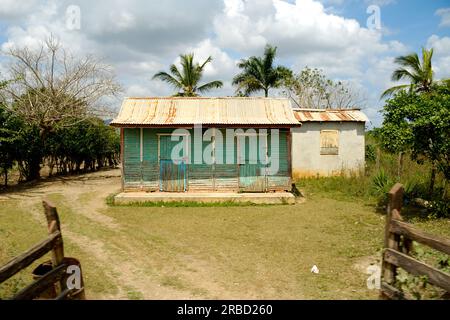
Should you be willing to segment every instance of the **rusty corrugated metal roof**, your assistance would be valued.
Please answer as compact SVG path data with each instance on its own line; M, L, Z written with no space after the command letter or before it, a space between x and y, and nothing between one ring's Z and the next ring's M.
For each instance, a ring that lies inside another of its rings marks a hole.
M298 121L303 122L331 122L335 121L340 122L367 122L369 121L367 117L361 110L357 109L341 109L337 110L329 109L294 109L295 116Z
M168 98L126 98L123 102L121 109L116 119L110 123L114 126L168 126L202 124L217 125L270 125L291 126L300 125L294 114L290 101L287 99L261 98L247 98L235 97L213 98L205 97L199 98L172 97Z

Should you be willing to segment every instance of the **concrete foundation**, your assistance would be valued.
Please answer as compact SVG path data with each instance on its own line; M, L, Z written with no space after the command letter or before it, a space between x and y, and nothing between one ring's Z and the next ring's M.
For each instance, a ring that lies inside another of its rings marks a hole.
M191 192L183 193L156 192L152 193L140 192L124 192L115 196L114 203L119 205L124 204L150 202L180 202L184 201L197 202L226 202L230 201L237 202L248 202L256 204L296 204L296 199L294 195L288 192L264 193L195 193Z

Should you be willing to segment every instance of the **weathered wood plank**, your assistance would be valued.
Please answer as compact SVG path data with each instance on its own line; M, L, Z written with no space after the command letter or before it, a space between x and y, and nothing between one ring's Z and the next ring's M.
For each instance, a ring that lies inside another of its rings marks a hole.
M62 264L57 267L46 274L41 278L22 290L11 299L14 300L30 300L35 298L43 292L49 288L49 286L54 284L62 279L66 271L67 265Z
M391 249L386 249L384 253L384 260L389 263L402 268L408 272L414 275L419 276L423 275L427 276L428 282L432 284L440 287L450 292L450 275L439 270L433 267L419 261L405 254L396 251Z
M393 219L391 222L390 227L390 232L398 234L411 239L418 242L426 245L432 248L450 255L450 240L445 238L434 235L429 234L418 229L405 222Z
M394 300L404 300L406 299L404 295L401 291L394 287L383 281L381 284L381 291L382 295L383 295L389 299Z
M399 211L399 213L401 209L403 204L403 194L404 192L403 185L399 183L396 183L389 192L388 194L389 200L389 210L391 211L395 209Z
M21 270L29 266L34 260L38 259L54 248L57 243L62 242L62 239L60 231L56 231L48 236L48 237L31 248L22 254L14 258L0 268L0 283L11 277Z
M67 288L63 290L55 299L56 300L65 300L68 296L70 293L74 291L74 289L71 289Z
M402 205L403 191L403 187L401 184L397 184L389 191L389 201L387 209L386 219L385 226L385 240L384 247L389 248L395 250L399 250L400 236L390 232L390 225L393 218L393 215L398 218L400 217L398 210L400 210ZM387 262L383 258L382 267L382 273L384 281L388 283L394 283L397 271L396 266Z
M44 210L47 220L49 231L50 234L56 231L61 232L60 226L60 222L56 207L47 200L44 200L43 203ZM63 262L64 256L64 250L62 236L61 236L59 241L55 242L55 245L53 249L52 256L52 262L54 268L59 265Z

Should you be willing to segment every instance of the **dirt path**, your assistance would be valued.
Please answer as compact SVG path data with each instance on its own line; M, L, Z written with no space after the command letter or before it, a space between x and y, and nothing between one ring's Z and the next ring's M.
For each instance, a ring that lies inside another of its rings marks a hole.
M115 231L119 233L123 228L121 224L103 213L107 208L105 199L110 195L120 191L120 170L111 170L72 177L56 178L42 182L23 191L12 192L7 194L0 194L0 201L16 200L22 210L30 212L34 220L43 225L42 213L40 207L40 202L50 194L57 194L62 196L66 205L75 214L79 214L106 229ZM72 229L70 224L62 223L63 236L75 244L100 265L107 266L114 275L112 280L117 288L117 293L111 295L107 294L95 298L112 299L129 299L129 292L136 292L142 299L185 299L196 298L187 291L160 285L158 281L146 275L145 264L132 259L137 254L133 252L123 252L118 256L118 249L112 250L101 240L78 233ZM213 287L213 291L220 292L220 288Z
M49 194L61 194L74 213L80 214L105 228L118 231L123 227L112 218L102 213L107 207L105 200L108 195L118 192L120 188L120 170L116 170L105 171L73 177L56 178L41 182L37 185L22 191L13 192L6 194L0 194L0 201L18 200L18 205L24 210L28 211L37 222L43 224L42 214L38 204ZM107 296L103 298L116 299L127 299L127 291L134 290L138 291L146 298L158 298L167 297L168 291L157 295L149 294L145 291L153 292L138 275L139 271L129 262L121 264L114 263L112 270L116 276L115 284L118 288L118 293L112 296ZM69 225L62 224L63 235L102 264L111 266L111 261L118 261L114 253L110 252L102 241L85 236L71 230Z
M0 195L0 202L14 203L21 212L30 213L30 217L45 227L41 203L42 199L50 196L62 215L62 232L68 246L68 252L81 259L87 282L87 298L102 299L257 299L325 297L322 288L330 285L328 278L334 269L347 272L340 284L333 284L337 289L335 297L346 296L352 297L369 296L365 288L367 265L378 263L374 250L368 251L370 256L344 260L341 256L356 249L346 246L349 233L353 242L356 235L352 235L348 227L358 225L365 233L382 234L382 222L370 212L365 212L364 219L370 222L370 228L360 223L362 209L359 205L339 203L333 200L322 199L317 205L312 202L285 207L278 215L273 215L270 208L261 207L257 210L250 208L151 208L141 209L108 207L105 200L110 195L120 191L120 170L110 170L73 177L55 178L29 187L22 190ZM321 276L311 278L310 269L314 263L320 263ZM332 248L323 248L322 233L334 243ZM320 216L314 216L315 211L328 213ZM349 281L353 283L354 290L347 287ZM381 227L379 231L373 229L377 223ZM359 244L365 244L367 240L363 237ZM348 215L349 210L354 213L354 217ZM341 224L335 222L347 219Z

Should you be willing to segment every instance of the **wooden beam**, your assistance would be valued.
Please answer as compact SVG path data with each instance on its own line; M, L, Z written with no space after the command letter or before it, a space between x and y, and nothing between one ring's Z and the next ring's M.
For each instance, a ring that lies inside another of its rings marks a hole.
M405 237L426 245L434 249L445 253L450 256L450 241L449 239L433 235L426 233L416 228L405 222L393 219L390 225L390 231L395 234L402 235Z
M52 222L56 220L56 224L54 224L54 228L56 228L56 230L51 230L49 229L49 233L53 233L52 232L57 230L60 231L60 224L59 217L57 213L56 208L50 201L46 200L43 201L44 212L46 216L48 227L49 228L52 226Z
M44 199L43 204L44 210L47 220L49 229L49 233L56 231L61 232L60 225L59 217L55 206L50 202ZM55 242L55 246L54 246L52 254L52 263L54 268L61 264L63 262L64 254L63 241L61 236L59 241Z
M440 287L449 292L450 292L450 275L439 270L433 267L419 261L405 254L396 251L391 249L386 249L384 253L384 260L391 264L402 268L413 275L420 276L424 275L427 276L427 281L432 284L436 286Z
M57 267L46 274L41 278L34 282L30 285L22 290L11 299L13 300L31 300L35 298L50 287L50 286L54 284L62 279L66 272L67 265L62 264Z
M72 291L74 291L74 289L71 289L67 288L63 290L55 299L56 300L65 300Z
M399 250L400 236L390 232L390 225L394 215L395 217L399 218L399 214L396 214L396 209L398 212L401 208L403 200L403 187L400 183L396 183L389 193L389 201L387 209L385 225L385 238L384 247L389 248L395 250ZM395 278L397 273L397 269L395 265L391 264L383 259L382 264L382 276L384 281L389 284L395 282Z
M404 192L403 185L399 183L396 183L389 192L388 194L389 200L389 209L390 211L396 209L399 213L401 209L403 204L403 194Z
M396 288L383 281L381 284L381 291L382 295L383 295L389 299L394 300L406 300L406 298L402 292Z
M58 243L62 243L62 239L60 231L56 231L48 236L48 237L31 248L22 254L14 258L0 268L0 283L11 277L21 270L27 267L37 259L38 259L54 248Z

